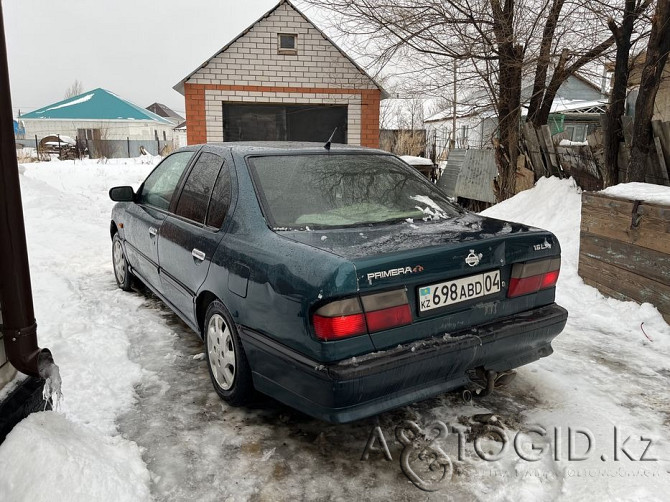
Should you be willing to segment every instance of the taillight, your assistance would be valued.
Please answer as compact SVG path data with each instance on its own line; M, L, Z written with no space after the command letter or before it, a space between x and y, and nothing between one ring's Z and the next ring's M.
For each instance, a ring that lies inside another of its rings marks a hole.
M335 340L367 333L367 327L359 298L348 298L350 299L339 300L328 304L317 310L313 316L313 321L315 332L318 338L325 340Z
M405 289L387 292L374 294L332 302L318 309L313 316L313 324L316 335L319 339L329 341L363 334L376 332L412 323L412 315Z
M558 279L560 268L560 257L545 260L515 264L512 269L507 295L510 298L538 292L540 290L550 288L555 286Z
M388 292L362 296L362 301L369 332L375 332L412 323L412 315L405 290L396 290Z
M367 332L364 314L353 314L355 315L342 316L330 318L317 315L314 316L314 326L317 336L325 340L333 340L363 334Z

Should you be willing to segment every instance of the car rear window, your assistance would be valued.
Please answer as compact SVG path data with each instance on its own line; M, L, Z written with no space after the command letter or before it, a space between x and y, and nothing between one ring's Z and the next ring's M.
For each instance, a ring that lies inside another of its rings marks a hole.
M393 156L372 154L330 154L262 156L249 158L249 163L258 195L270 224L276 229L319 228L357 226L411 220L425 221L448 218L461 212L448 199L427 180Z

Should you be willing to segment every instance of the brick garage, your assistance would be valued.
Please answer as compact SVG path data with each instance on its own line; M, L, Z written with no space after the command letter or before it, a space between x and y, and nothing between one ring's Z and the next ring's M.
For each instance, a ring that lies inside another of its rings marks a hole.
M188 144L237 140L276 140L325 141L337 126L335 141L371 147L379 147L379 106L384 90L318 29L288 0L282 0L279 4L178 84L174 88L185 96Z

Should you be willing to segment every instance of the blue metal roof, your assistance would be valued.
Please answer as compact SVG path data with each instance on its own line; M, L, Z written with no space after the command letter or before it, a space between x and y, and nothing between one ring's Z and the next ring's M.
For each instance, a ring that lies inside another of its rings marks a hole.
M21 116L22 119L68 119L75 120L80 119L103 120L131 120L154 121L171 126L169 121L160 116L121 98L113 93L101 88L93 90L44 107Z

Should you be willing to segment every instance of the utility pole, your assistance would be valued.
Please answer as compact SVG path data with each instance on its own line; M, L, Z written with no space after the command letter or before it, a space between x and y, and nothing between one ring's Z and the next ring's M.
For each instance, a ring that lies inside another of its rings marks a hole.
M452 136L450 142L450 150L454 150L456 143L456 130L457 108L457 69L456 60L454 57L453 64L453 86L452 109Z

